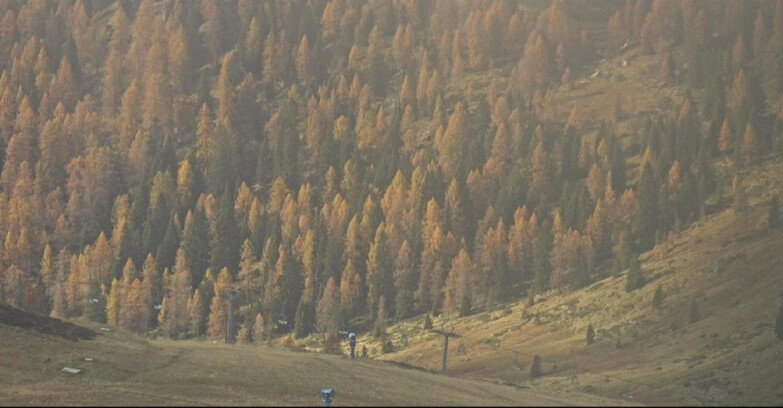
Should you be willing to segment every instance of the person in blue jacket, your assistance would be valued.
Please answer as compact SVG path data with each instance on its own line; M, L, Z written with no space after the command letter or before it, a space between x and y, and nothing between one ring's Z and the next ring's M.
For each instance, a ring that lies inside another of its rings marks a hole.
M327 389L322 389L321 392L322 400L325 406L330 406L336 394L335 390L332 388L325 388Z

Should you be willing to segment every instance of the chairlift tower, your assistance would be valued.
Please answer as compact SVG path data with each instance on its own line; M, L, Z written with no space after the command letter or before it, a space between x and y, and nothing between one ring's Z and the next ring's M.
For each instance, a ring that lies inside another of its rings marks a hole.
M456 338L461 338L461 335L454 333L453 330L449 332L442 330L433 330L433 332L444 336L444 346L442 356L442 373L446 374L447 368L447 364L448 348L449 338L453 337Z

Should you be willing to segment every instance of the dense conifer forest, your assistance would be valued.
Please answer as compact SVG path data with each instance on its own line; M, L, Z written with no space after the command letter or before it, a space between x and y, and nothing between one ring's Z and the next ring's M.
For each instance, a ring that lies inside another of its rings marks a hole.
M731 206L740 213L747 207L741 170L769 151L783 152L783 1L519 1L483 0L133 1L0 1L0 238L0 303L61 318L80 316L142 334L225 340L230 309L231 336L245 343L264 341L283 320L296 336L375 326L425 313L469 315L551 290L571 291L627 269L629 292L645 283L634 278L639 255L707 214ZM660 60L657 81L687 89L674 108L649 112L631 132L617 130L616 122L627 119L635 95L619 93L610 118L585 118L577 104L567 117L549 114L553 90L574 88L592 76L597 61L632 46Z

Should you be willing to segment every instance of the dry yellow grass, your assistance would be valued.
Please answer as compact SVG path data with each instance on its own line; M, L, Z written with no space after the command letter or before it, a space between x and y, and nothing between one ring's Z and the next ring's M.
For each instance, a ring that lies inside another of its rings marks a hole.
M614 125L614 131L619 135L628 135L638 131L646 118L665 112L677 111L684 99L685 89L681 86L675 86L661 82L658 71L662 55L644 55L637 47L599 61L592 68L587 67L582 75L572 80L570 84L559 86L550 92L549 99L539 114L545 119L565 122L576 105L581 124L589 128L594 128L603 121ZM624 116L619 121L614 119L615 103L619 96ZM623 61L628 61L627 65L623 67ZM592 77L595 72L599 73Z
M192 341L149 340L121 332L104 332L93 340L75 342L0 324L0 405L294 405L317 406L322 404L318 392L323 387L334 387L338 391L334 406L367 405L467 405L478 406L501 405L608 405L616 401L583 394L571 395L520 389L493 383L449 377L400 367L373 360L349 360L344 357L311 353L295 352L277 348L215 344ZM60 372L64 366L82 369L81 373L74 375ZM95 360L86 362L85 356Z

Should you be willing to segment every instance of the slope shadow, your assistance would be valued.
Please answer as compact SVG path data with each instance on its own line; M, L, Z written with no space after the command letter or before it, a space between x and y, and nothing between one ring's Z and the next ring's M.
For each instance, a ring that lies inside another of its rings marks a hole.
M86 340L91 340L98 334L93 330L57 319L16 309L6 305L0 305L0 324L17 327L25 329L32 329L40 333L57 336L71 341Z

